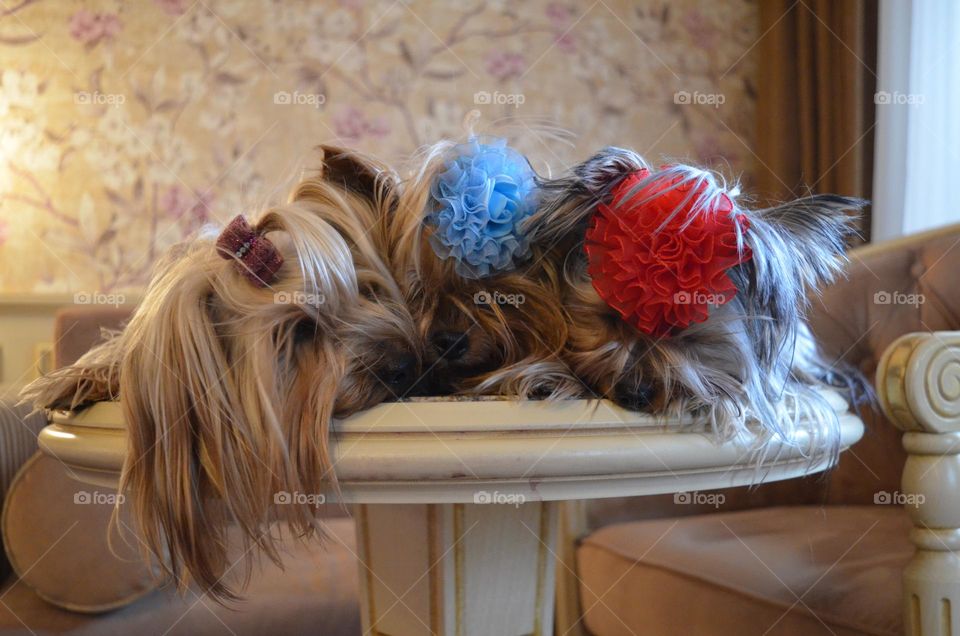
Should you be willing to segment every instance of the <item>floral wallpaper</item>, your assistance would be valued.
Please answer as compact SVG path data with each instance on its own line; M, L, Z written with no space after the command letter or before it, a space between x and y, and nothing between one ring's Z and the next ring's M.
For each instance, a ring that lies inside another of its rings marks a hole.
M759 35L755 0L598 0L594 3L551 0L448 2L436 0L348 0L317 2L198 0L10 0L0 14L0 292L134 291L143 286L156 255L212 220L223 220L276 199L310 160L311 148L324 141L357 147L394 162L437 138L462 135L464 116L476 108L483 124L506 132L542 172L562 170L604 144L628 145L654 158L665 156L714 164L749 181L754 133L753 46Z

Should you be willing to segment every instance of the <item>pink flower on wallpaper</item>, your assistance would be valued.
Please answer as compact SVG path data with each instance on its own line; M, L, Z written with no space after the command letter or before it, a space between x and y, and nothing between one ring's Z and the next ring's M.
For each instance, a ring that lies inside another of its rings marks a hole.
M563 33L556 38L555 41L557 48L563 52L568 53L572 53L576 51L576 42L574 36L570 33Z
M333 128L337 136L345 140L355 142L365 137L384 138L390 133L390 127L387 121L382 117L370 118L362 111L355 107L351 106L341 110L332 117Z
M72 16L69 23L70 34L75 39L87 45L94 45L102 39L112 39L122 30L122 24L117 15L108 13L94 13L81 9Z
M166 216L179 219L184 215L190 202L185 190L178 185L172 185L160 195L158 203L160 209Z
M160 195L158 202L161 212L168 217L179 220L186 218L194 225L201 225L210 219L210 207L214 197L212 193L206 192L198 194L190 192L178 185L172 185Z
M714 48L717 29L715 25L709 21L705 15L697 9L691 9L683 16L682 21L684 27L691 36L691 40L694 45L704 49L712 50Z
M512 77L520 77L526 70L526 63L523 55L519 53L514 53L506 51L494 50L487 55L485 62L485 67L488 73L492 75L501 81L506 80Z
M572 13L568 7L558 2L550 2L546 8L546 14L555 28L566 28L572 17Z
M9 226L6 221L0 220L0 247L6 242L9 237Z
M557 2L552 2L546 6L546 14L555 32L555 37L554 41L557 48L563 52L568 53L573 53L576 49L575 37L569 32L573 18L573 14L569 7Z
M215 198L215 194L209 191L205 191L199 195L189 212L191 220L194 226L198 226L208 222L211 217L211 207Z
M178 16L184 14L191 5L191 3L186 0L155 0L155 2L160 9L165 13L172 16Z

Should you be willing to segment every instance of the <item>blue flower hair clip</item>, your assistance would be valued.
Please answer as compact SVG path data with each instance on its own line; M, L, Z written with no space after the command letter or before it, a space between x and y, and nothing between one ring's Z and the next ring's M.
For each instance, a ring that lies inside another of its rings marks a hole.
M426 221L436 229L429 239L437 257L456 259L456 272L467 278L481 278L512 269L530 253L529 244L521 229L522 222L537 210L538 192L534 173L525 157L508 146L505 139L472 139L454 148L455 157L447 163L446 170L437 176L430 189L435 206Z

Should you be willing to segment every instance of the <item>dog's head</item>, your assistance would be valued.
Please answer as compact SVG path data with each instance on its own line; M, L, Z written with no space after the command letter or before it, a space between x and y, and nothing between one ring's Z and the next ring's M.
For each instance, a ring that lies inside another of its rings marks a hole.
M798 388L797 376L823 378L826 367L806 369L815 357L796 355L798 338L808 333L802 321L808 293L833 279L841 267L853 217L845 211L861 207L859 200L829 195L812 196L769 209L748 210L737 200L738 189L711 172L688 166L652 167L632 151L608 147L575 168L570 176L544 183L545 200L533 222L540 240L556 244L566 251L563 296L570 323L565 358L575 374L600 394L628 408L674 413L706 412L723 434L740 430L747 417L758 417L775 429L783 418L782 399Z
M388 230L388 245L396 279L401 283L424 346L425 390L430 393L476 392L508 394L513 396L574 394L581 389L557 357L566 339L566 322L559 297L559 266L550 250L525 238L526 223L537 208L538 180L526 160L500 140L472 139L465 143L440 142L423 153L413 175L405 182Z
M357 294L354 301L340 320L337 337L346 354L349 366L339 389L337 416L344 416L383 400L399 399L416 394L422 387L423 346L402 292L390 269L386 230L389 217L397 207L398 177L389 167L373 158L351 150L322 145L323 166L314 177L303 180L294 191L292 200L308 208L337 231L351 251L355 269Z

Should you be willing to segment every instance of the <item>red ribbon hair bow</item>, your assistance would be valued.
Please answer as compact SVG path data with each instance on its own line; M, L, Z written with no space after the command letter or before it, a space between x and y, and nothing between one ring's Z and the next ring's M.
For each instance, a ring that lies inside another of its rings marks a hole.
M226 226L216 242L217 250L222 258L234 261L238 271L257 287L267 287L272 281L283 262L282 256L271 241L256 232L242 215L238 215Z
M593 286L602 299L626 321L642 332L654 337L668 336L692 324L708 320L710 306L720 306L734 298L737 290L727 272L731 267L749 260L752 256L749 246L738 246L738 234L749 230L749 220L736 210L731 198L708 179L691 179L672 172L651 177L651 171L643 169L628 176L613 189L610 204L599 204L586 235L585 247Z

